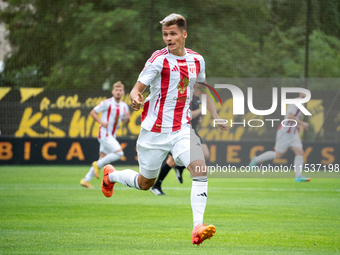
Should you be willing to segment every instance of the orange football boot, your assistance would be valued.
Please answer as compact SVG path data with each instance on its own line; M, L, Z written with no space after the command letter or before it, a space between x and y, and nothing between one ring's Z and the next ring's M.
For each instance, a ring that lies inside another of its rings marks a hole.
M106 197L111 197L113 193L113 190L115 183L116 182L112 183L109 179L109 174L115 171L115 168L111 165L109 164L104 167L104 172L103 170L104 175L103 180L101 185L101 189L103 193Z
M204 224L205 225L200 224L196 226L193 231L192 234L191 240L193 244L195 244L200 245L204 240L209 239L214 235L216 231L216 227L214 225L210 225Z

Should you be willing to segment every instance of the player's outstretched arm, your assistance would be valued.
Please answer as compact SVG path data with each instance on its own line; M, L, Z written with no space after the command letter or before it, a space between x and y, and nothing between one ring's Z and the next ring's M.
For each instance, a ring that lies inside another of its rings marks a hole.
M216 110L216 108L213 99L209 96L206 97L207 101L207 108L210 113L211 114L213 119L220 119L220 118ZM203 85L199 83L196 83L195 87L196 88L194 89L198 91L194 91L199 94L200 100L202 94L206 94L207 93L202 90L198 89L198 87L200 87L206 89L208 89ZM223 123L218 124L216 123L221 130L226 130L228 129L228 125L224 123L222 124ZM204 83L206 83L205 80Z
M142 94L145 89L147 86L142 83L138 81L137 82L134 87L131 91L130 94L130 98L132 106L132 109L138 111L140 108L143 102L143 98Z

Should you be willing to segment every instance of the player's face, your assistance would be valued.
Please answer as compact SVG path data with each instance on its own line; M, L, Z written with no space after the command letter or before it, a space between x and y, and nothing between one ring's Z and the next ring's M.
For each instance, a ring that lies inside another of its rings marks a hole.
M112 90L112 94L113 96L116 100L120 100L123 95L124 95L124 91L122 87L116 87Z
M304 93L299 93L299 97L301 98L305 98L306 96L306 94Z
M185 40L187 37L187 33L185 30L181 31L176 24L171 26L163 26L162 31L163 35L163 39L165 43L170 51L170 53L175 55L182 56L184 55Z

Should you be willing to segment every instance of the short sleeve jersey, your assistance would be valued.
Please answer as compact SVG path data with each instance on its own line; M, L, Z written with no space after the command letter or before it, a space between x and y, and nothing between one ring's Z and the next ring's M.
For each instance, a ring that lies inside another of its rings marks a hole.
M281 131L279 132L284 132L292 134L296 134L294 133L298 132L298 125L294 126L297 123L294 121L284 121L284 125L281 124L278 129ZM300 118L302 114L301 110L294 104L289 104L287 108L285 119L286 120L290 119L289 118L289 113L290 113L296 117L296 119L300 119ZM297 98L300 99L300 98L301 97Z
M178 131L184 126L190 124L191 115L190 110L190 104L192 100L193 90L196 82L205 82L205 63L203 57L199 54L189 49L185 48L185 55L181 57L170 54L167 47L154 53L147 61L143 70L139 76L138 81L150 87L150 95L145 99L144 107L141 118L141 127L152 132L162 133Z
M121 101L118 104L116 101L113 97L103 101L93 109L98 113L102 112L101 117L102 122L108 122L108 124L107 128L104 128L104 127L100 125L98 136L98 138L102 138L104 137L111 136L116 137L116 133L122 118L126 117L127 112L129 111L129 107L128 106L125 102Z

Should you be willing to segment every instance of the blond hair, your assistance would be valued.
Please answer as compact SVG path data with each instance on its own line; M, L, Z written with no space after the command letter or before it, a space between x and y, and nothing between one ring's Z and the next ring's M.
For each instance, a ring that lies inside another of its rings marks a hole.
M162 25L167 27L169 26L176 25L182 30L186 30L186 22L185 18L182 15L173 13L167 16L161 21L160 22Z
M114 83L112 88L114 89L114 88L118 87L122 87L124 90L124 85L121 81L117 81L119 82Z

